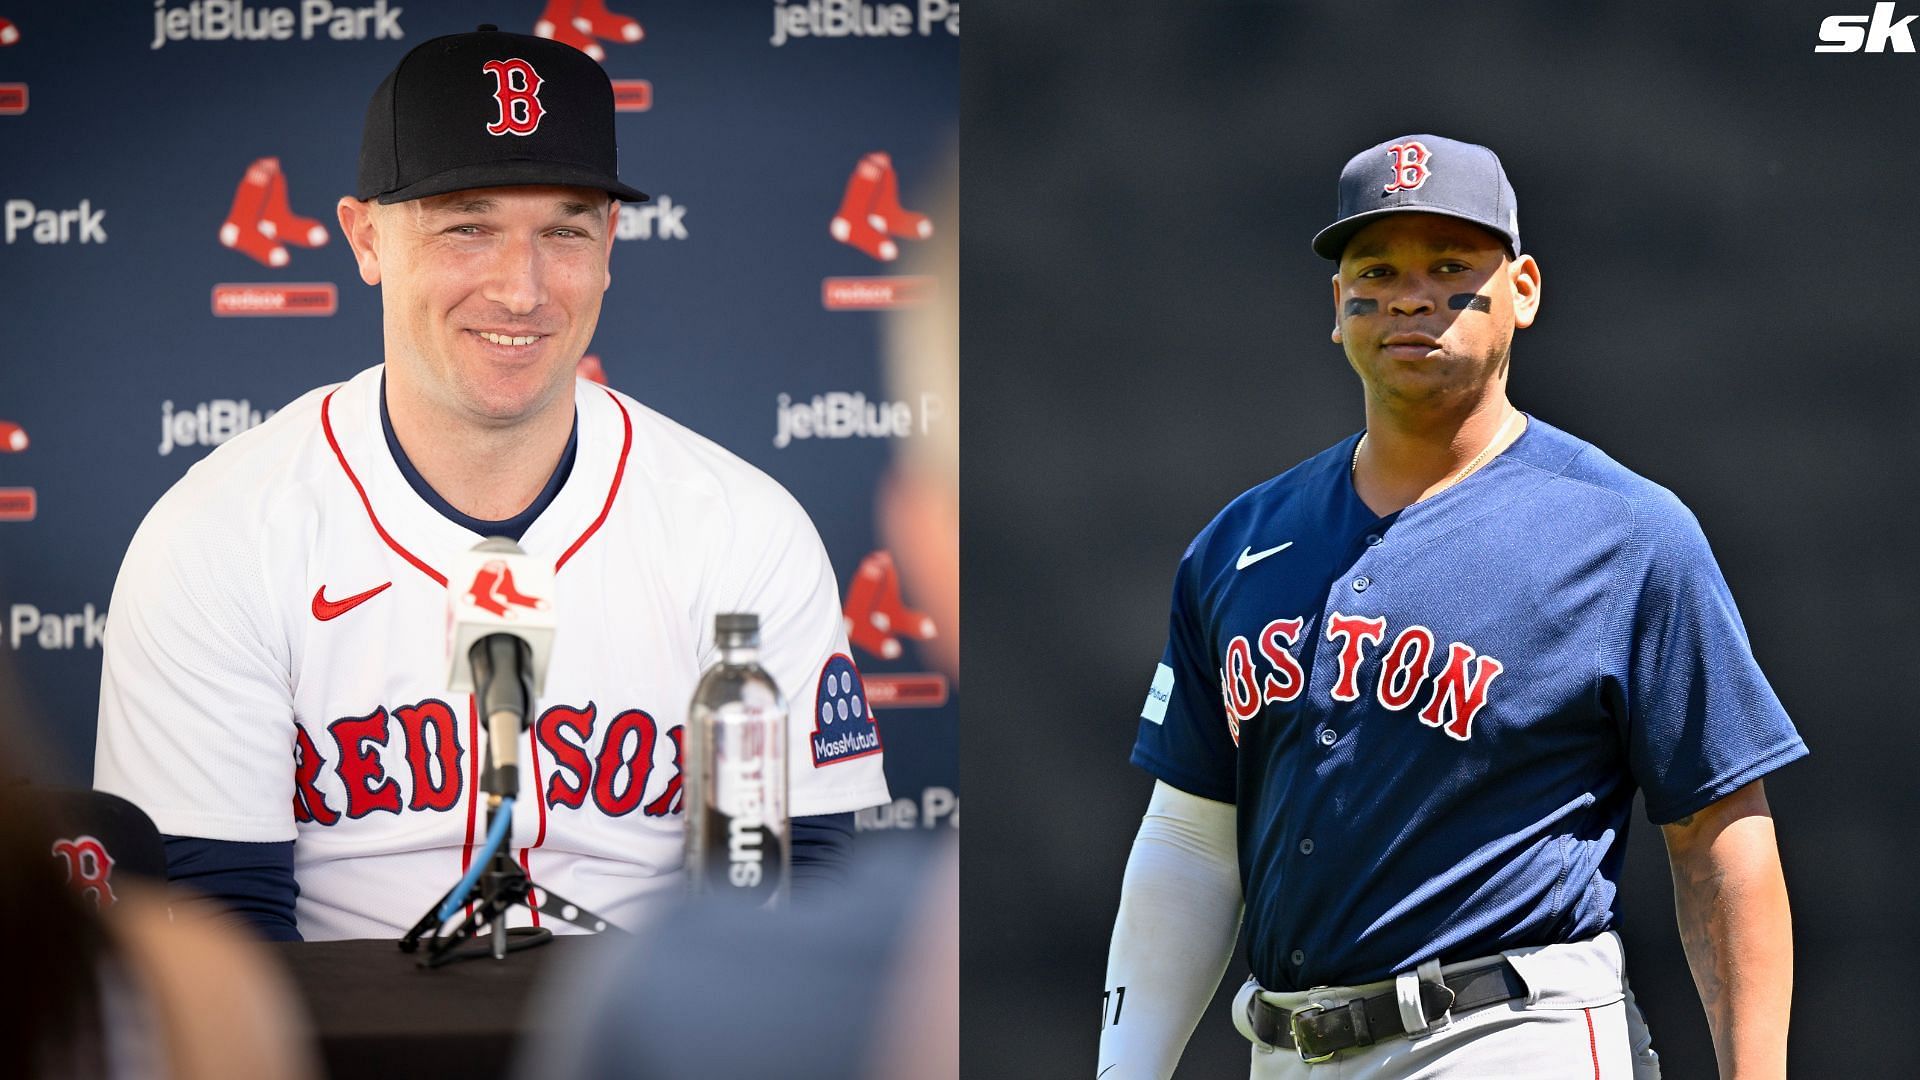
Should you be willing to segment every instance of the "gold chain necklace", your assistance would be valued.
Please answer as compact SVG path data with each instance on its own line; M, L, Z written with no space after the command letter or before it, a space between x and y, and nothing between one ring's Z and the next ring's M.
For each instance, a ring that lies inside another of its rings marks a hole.
M1499 444L1515 420L1519 419L1523 414L1516 409L1504 422L1493 438L1464 466L1446 479L1432 494L1436 494L1454 485L1479 466L1494 446ZM1366 441L1367 436L1365 432L1357 442L1350 467L1350 472L1357 477L1357 465L1360 452Z

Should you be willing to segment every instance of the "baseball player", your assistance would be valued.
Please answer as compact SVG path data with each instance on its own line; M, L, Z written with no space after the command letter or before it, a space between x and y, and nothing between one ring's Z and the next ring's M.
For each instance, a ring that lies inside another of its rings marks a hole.
M1696 521L1675 496L1576 437L1515 409L1506 395L1511 339L1539 313L1542 271L1521 246L1513 189L1490 149L1416 134L1377 145L1352 158L1339 177L1338 220L1314 237L1314 252L1336 262L1334 335L1363 384L1366 429L1233 500L1188 546L1174 583L1167 645L1151 684L1131 759L1157 778L1128 866L1110 952L1099 1063L1101 1080L1169 1076L1230 956L1243 911L1252 974L1233 1005L1257 1077L1616 1077L1657 1075L1657 1063L1627 989L1614 905L1635 788L1670 849L1680 929L1725 1076L1783 1076L1792 965L1788 906L1761 776L1807 752L1755 662L1729 592Z
M368 108L356 197L341 199L337 213L364 282L382 288L385 362L303 396L194 466L152 509L131 543L113 594L104 665L95 784L139 803L168 835L170 874L227 901L274 938L398 937L463 874L485 834L478 776L486 738L468 695L448 692L445 650L450 562L486 536L505 536L554 566L558 630L544 692L521 740L513 856L535 883L627 926L680 880L683 722L698 675L715 658L714 614L757 612L762 628L761 661L791 699L790 774L796 892L819 871L844 865L854 810L887 800L875 725L846 643L833 570L808 516L779 485L738 458L624 395L575 377L606 291L618 202L647 198L618 179L611 86L600 66L570 46L484 27L415 47L378 88Z

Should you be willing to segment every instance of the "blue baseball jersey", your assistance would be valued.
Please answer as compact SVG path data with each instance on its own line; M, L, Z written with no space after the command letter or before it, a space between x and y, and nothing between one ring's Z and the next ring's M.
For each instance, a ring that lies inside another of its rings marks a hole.
M1520 439L1467 479L1395 514L1379 518L1358 498L1349 473L1357 435L1236 498L1189 545L1174 584L1168 641L1144 708L1132 761L1178 789L1235 805L1250 962L1262 986L1280 991L1380 980L1435 956L1448 962L1588 936L1611 928L1633 794L1641 788L1654 823L1677 821L1807 751L1755 661L1732 598L1696 520L1672 493L1626 469L1586 442L1532 418Z

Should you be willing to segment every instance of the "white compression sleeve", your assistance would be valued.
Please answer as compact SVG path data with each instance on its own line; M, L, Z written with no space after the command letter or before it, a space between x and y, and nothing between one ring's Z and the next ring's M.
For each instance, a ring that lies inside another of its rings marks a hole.
M1234 805L1193 795L1158 781L1131 851L1110 946L1097 1080L1161 1080L1170 1077L1198 1021L1215 992L1233 952L1242 911Z

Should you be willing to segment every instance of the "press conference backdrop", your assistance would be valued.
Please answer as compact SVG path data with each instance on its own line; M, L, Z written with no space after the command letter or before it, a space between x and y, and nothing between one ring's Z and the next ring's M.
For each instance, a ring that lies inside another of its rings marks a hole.
M1172 577L1187 542L1231 497L1361 428L1361 394L1332 330L1331 266L1308 251L1309 237L1333 217L1336 174L1350 155L1400 133L1435 132L1496 147L1517 186L1522 237L1544 268L1543 310L1513 349L1515 402L1672 489L1696 512L1730 583L1759 661L1813 752L1768 779L1793 903L1797 970L1791 1076L1817 1078L1920 1076L1920 1055L1899 1021L1916 959L1917 750L1911 701L1920 637L1914 462L1920 459L1920 346L1916 341L1920 54L1920 3L1768 0L1740 4L1198 2L1162 5L1010 4L974 11L965 56L968 401L965 554L969 670L994 672L970 697L964 754L973 800L963 892L965 1073L993 1077L1093 1076L1107 944L1128 849L1152 783L1126 760L1163 642ZM1673 1079L1714 1076L1705 1022L1678 947L1660 833L1635 810L1621 908L1632 978ZM1230 1029L1224 994L1204 1016L1179 1076L1244 1076L1249 1046ZM1829 15L1854 16L1856 52L1815 53Z
M813 516L848 598L855 652L878 712L894 806L859 815L862 828L957 829L957 693L922 656L922 635L954 632L913 619L915 598L888 585L915 552L883 550L874 525L875 488L899 443L940 434L953 420L939 397L891 401L883 385L878 320L931 291L911 265L923 238L915 217L951 184L958 87L958 4L934 0L879 5L631 0L417 0L245 2L0 0L0 532L0 625L51 759L28 764L31 776L79 784L90 781L104 618L121 555L147 508L194 463L311 387L340 381L382 359L380 296L360 281L333 208L353 187L365 103L387 71L419 42L490 22L512 32L546 31L599 57L616 88L621 177L654 199L620 209L610 288L583 371L712 438L780 480Z

